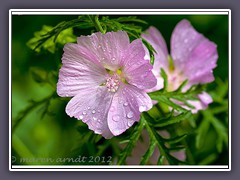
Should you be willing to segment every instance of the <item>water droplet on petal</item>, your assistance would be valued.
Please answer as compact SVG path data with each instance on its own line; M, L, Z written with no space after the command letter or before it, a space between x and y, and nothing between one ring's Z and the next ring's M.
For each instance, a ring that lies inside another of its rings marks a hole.
M98 119L95 117L93 117L93 120L96 121Z
M115 109L116 108L112 106L110 109L110 110L112 113Z
M97 112L94 110L92 110L92 114L95 114Z
M81 115L80 114L79 119L83 119L83 115Z
M90 108L91 107L87 107L88 111Z
M120 97L118 100L119 104L122 104L123 102L123 101Z
M127 106L128 106L128 102L126 102L122 105Z
M145 105L141 105L140 107L139 105L139 111L141 112L146 111L147 107Z
M131 110L129 113L128 111L127 118L129 118L129 119L133 117L133 112Z
M131 127L133 123L132 119L131 121L130 119L127 123L128 127Z
M114 115L112 118L113 121L118 122L120 120L120 116L118 115Z
M85 115L87 114L84 110L82 114Z

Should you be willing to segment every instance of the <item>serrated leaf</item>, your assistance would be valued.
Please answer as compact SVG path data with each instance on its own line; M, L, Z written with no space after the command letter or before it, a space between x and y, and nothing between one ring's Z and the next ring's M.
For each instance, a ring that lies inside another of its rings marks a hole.
M146 21L139 19L135 16L130 16L126 17L120 17L115 20L122 23L123 22L136 22L144 24L148 24Z
M168 77L166 73L162 67L161 70L160 74L164 80L164 84L163 91L165 91L166 92L168 88Z
M34 37L27 42L27 46L31 49L37 52L40 52L42 48L52 53L54 53L56 49L56 43L62 44L63 45L68 42L74 42L76 41L76 37L73 35L73 31L72 28L66 29L64 29L55 33L55 38L58 37L58 38L55 44L54 40L54 36L50 34L54 31L54 29L53 27L44 25L40 31L36 32L35 31Z
M174 109L180 112L186 112L187 110L183 108L179 105L176 104L170 100L166 97L165 96L153 95L150 94L150 97L154 100L156 100L164 103L168 105Z
M187 113L181 113L180 115L176 116L171 116L170 118L162 120L156 121L159 123L155 124L154 123L154 127L162 127L170 125L181 122L181 121L186 120L192 116L192 113L189 111L185 112Z
M146 152L143 156L141 161L140 164L141 165L143 165L147 163L152 155L154 151L156 146L156 142L152 140L150 140L150 144L147 151Z
M157 165L163 165L163 164L165 157L162 155L160 155L158 159Z
M136 126L133 131L130 137L129 142L126 147L121 154L117 163L119 165L121 165L125 163L126 159L131 153L135 145L138 140L145 125L144 126L144 122L141 118L140 121Z
M178 146L180 147L171 147L167 149L171 152L174 152L179 151L187 149L186 148L182 146Z
M164 141L170 144L174 144L179 142L186 138L187 136L187 134L182 134L184 135L173 137L175 138L164 139Z
M187 85L188 81L186 78L186 81L185 79L177 89L175 92L182 92L183 88Z

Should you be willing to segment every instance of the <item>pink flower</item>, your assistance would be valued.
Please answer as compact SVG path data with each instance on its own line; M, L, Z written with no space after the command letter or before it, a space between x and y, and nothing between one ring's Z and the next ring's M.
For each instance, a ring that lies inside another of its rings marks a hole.
M133 125L135 121L139 121L141 112L146 111L152 108L152 103L150 98L145 91L155 86L157 81L151 70L152 66L148 61L144 60L145 51L141 40L137 39L130 43L127 33L123 31L117 32L110 32L103 34L98 32L88 36L80 36L77 41L77 44L69 43L65 45L62 60L62 66L59 73L59 79L57 85L57 92L59 96L66 97L73 97L67 105L66 112L70 117L74 117L81 120L88 125L89 129L93 130L96 134L100 134L106 138L119 135Z
M210 41L205 37L201 34L196 31L187 20L183 20L177 24L172 34L171 41L171 57L168 54L167 46L164 39L159 31L155 28L151 27L147 30L147 34L142 34L142 37L148 41L154 48L158 54L155 54L155 62L153 68L153 72L157 79L157 86L147 91L149 92L154 91L163 88L163 80L160 74L160 68L164 69L168 76L169 85L168 90L171 91L175 91L184 80L188 79L188 83L183 91L185 91L195 84L202 84L214 81L213 70L216 66L216 62L218 58L216 44ZM199 93L198 97L201 101L188 101L196 108L191 111L195 113L199 110L207 108L208 104L212 102L211 96L208 93L204 92L200 94ZM145 59L149 59L149 54L147 51Z

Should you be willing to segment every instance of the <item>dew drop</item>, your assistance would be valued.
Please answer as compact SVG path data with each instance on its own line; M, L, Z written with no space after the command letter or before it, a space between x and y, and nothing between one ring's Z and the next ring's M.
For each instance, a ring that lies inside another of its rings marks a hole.
M110 110L112 113L115 109L116 108L112 106L110 109Z
M147 107L145 105L141 105L140 107L139 105L139 111L141 112L146 111Z
M81 115L80 114L79 119L83 119L83 115Z
M87 107L88 111L90 108L91 107Z
M96 121L98 119L95 117L93 117L93 120Z
M92 114L95 114L97 112L94 110L92 110Z
M128 106L128 102L126 102L122 105L127 106Z
M127 124L129 127L132 126L132 121L131 120L127 122Z
M120 120L120 116L118 115L114 115L112 118L113 121L118 122Z
M112 57L112 61L115 61L117 59L114 57Z
M127 118L129 118L129 119L133 117L133 112L131 110L129 113L128 111Z
M82 114L85 115L87 114L84 110Z
M119 104L122 104L123 102L123 101L120 97L118 100Z

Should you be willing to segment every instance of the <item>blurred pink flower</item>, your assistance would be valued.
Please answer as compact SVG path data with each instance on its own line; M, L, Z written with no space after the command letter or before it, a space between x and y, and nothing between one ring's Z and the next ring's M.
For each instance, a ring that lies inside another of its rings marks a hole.
M183 90L184 91L188 90L192 85L197 84L202 84L214 81L213 70L216 66L216 62L218 58L216 44L210 41L205 37L199 33L191 26L190 22L186 20L181 20L176 26L172 34L171 41L171 58L168 54L167 46L164 39L159 31L155 27L151 27L147 30L147 34L142 34L142 37L148 41L153 47L156 50L157 54L155 54L155 62L153 68L153 72L157 79L157 85L153 88L146 92L151 92L163 88L163 80L160 74L160 68L164 69L168 76L169 85L168 90L171 91L175 91L184 80L188 79L188 83ZM199 110L207 108L208 104L212 102L211 96L207 92L203 92L197 96L201 101L188 101L196 108L191 110L194 114ZM145 59L150 59L148 51L146 51Z
M103 34L99 32L95 33L90 36L80 36L77 41L77 44L69 43L65 45L62 60L62 66L59 73L59 79L57 85L57 92L59 96L66 97L73 97L67 105L66 112L70 117L74 117L81 120L88 125L89 129L93 130L96 134L100 134L106 138L119 135L125 131L134 124L134 122L139 121L141 112L146 111L152 108L152 102L149 96L147 95L146 90L155 86L157 81L151 70L152 66L148 61L144 60L145 52L141 39L137 39L130 43L127 33L122 30L117 32L110 32Z

